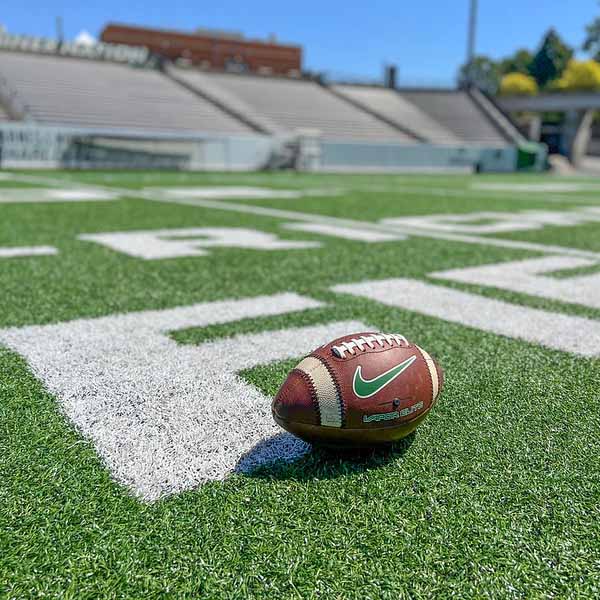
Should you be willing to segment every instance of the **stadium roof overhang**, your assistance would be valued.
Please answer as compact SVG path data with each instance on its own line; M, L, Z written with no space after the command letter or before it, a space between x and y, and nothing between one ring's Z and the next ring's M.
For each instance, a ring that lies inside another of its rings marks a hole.
M509 112L527 111L530 112L563 112L575 110L600 110L600 92L573 92L571 93L564 93L542 94L534 96L511 96L501 97L496 100L504 111Z

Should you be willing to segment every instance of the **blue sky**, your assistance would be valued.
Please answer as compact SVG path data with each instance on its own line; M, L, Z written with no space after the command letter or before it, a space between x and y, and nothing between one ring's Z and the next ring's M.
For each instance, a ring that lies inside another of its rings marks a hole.
M381 74L383 62L398 63L401 83L438 84L453 84L458 65L464 60L466 41L466 26L469 0L399 0L378 1L304 0L298 3L279 0L224 0L192 3L187 0L54 0L30 0L26 2L5 2L0 12L0 21L10 32L53 37L56 15L63 16L66 36L72 39L82 28L97 36L105 22L112 21L187 30L200 26L243 31L248 37L264 37L274 32L280 40L301 44L305 50L305 67L341 75L376 78ZM571 45L580 46L584 36L584 26L600 13L598 0L480 0L477 52L500 57L520 47L535 47L544 31L553 26Z

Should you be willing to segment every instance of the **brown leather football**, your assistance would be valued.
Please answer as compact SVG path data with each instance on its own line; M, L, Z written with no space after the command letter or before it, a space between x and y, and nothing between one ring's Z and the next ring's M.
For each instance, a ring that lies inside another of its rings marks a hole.
M437 363L425 350L409 342L402 335L365 332L339 338L318 348L305 358L292 370L273 401L272 410L275 421L286 430L311 443L332 446L349 446L364 447L392 443L410 434L424 419L436 401L443 386L443 372Z

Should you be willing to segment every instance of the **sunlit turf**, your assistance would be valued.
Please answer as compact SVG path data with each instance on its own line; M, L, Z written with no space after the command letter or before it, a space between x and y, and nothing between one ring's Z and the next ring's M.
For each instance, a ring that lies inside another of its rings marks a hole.
M600 593L600 449L599 363L332 292L334 284L397 276L425 279L431 271L538 256L532 252L419 238L373 245L284 230L280 220L141 200L133 197L113 202L58 204L0 205L0 246L49 244L59 248L59 256L0 260L0 327L47 323L138 310L165 308L211 300L292 291L321 300L327 306L306 312L170 333L179 344L195 344L220 337L350 319L360 320L380 330L402 332L434 354L444 367L447 383L439 404L416 433L392 450L356 455L337 455L315 451L295 464L266 467L248 476L240 474L152 504L143 504L113 482L91 446L64 418L54 398L43 389L20 357L0 349L0 597L135 598L158 597L231 598L597 597ZM427 193L434 187L465 191L478 179L464 176L327 176L286 174L191 174L131 173L39 173L87 183L128 187L225 184L291 188L341 187L342 196L260 201L255 203L372 221L402 214L529 209L572 209L574 204L518 194L436 197ZM276 233L283 239L322 241L319 249L267 252L220 248L203 257L142 261L76 238L79 233L201 226L249 227ZM600 224L525 232L511 238L598 250ZM600 318L598 310L484 288L456 285L485 295L557 312ZM241 376L270 396L276 391L294 360L244 371ZM489 181L549 182L545 177L492 176ZM403 181L424 191L401 191ZM385 192L367 190L369 185L387 188Z

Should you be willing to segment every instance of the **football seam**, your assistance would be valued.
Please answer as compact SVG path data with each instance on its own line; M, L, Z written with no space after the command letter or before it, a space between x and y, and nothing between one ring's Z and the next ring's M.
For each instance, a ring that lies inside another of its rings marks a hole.
M338 403L339 408L340 412L340 428L344 428L346 423L345 424L346 414L346 409L342 393L341 388L334 370L323 357L315 354L311 354L311 356L319 360L323 365L326 369L330 375L334 384L339 402Z
M315 387L312 379L309 374L304 371L300 369L295 368L291 371L300 375L308 385L310 391L311 399L313 407L316 412L319 426L321 422L321 416L317 393L317 391Z
M434 389L433 380L425 357L419 346L415 345L415 347L418 351L420 356L424 362L425 370L427 374L429 380L431 392L430 397L431 397L430 404L426 412L428 412L433 406L437 399L437 395L434 399Z

